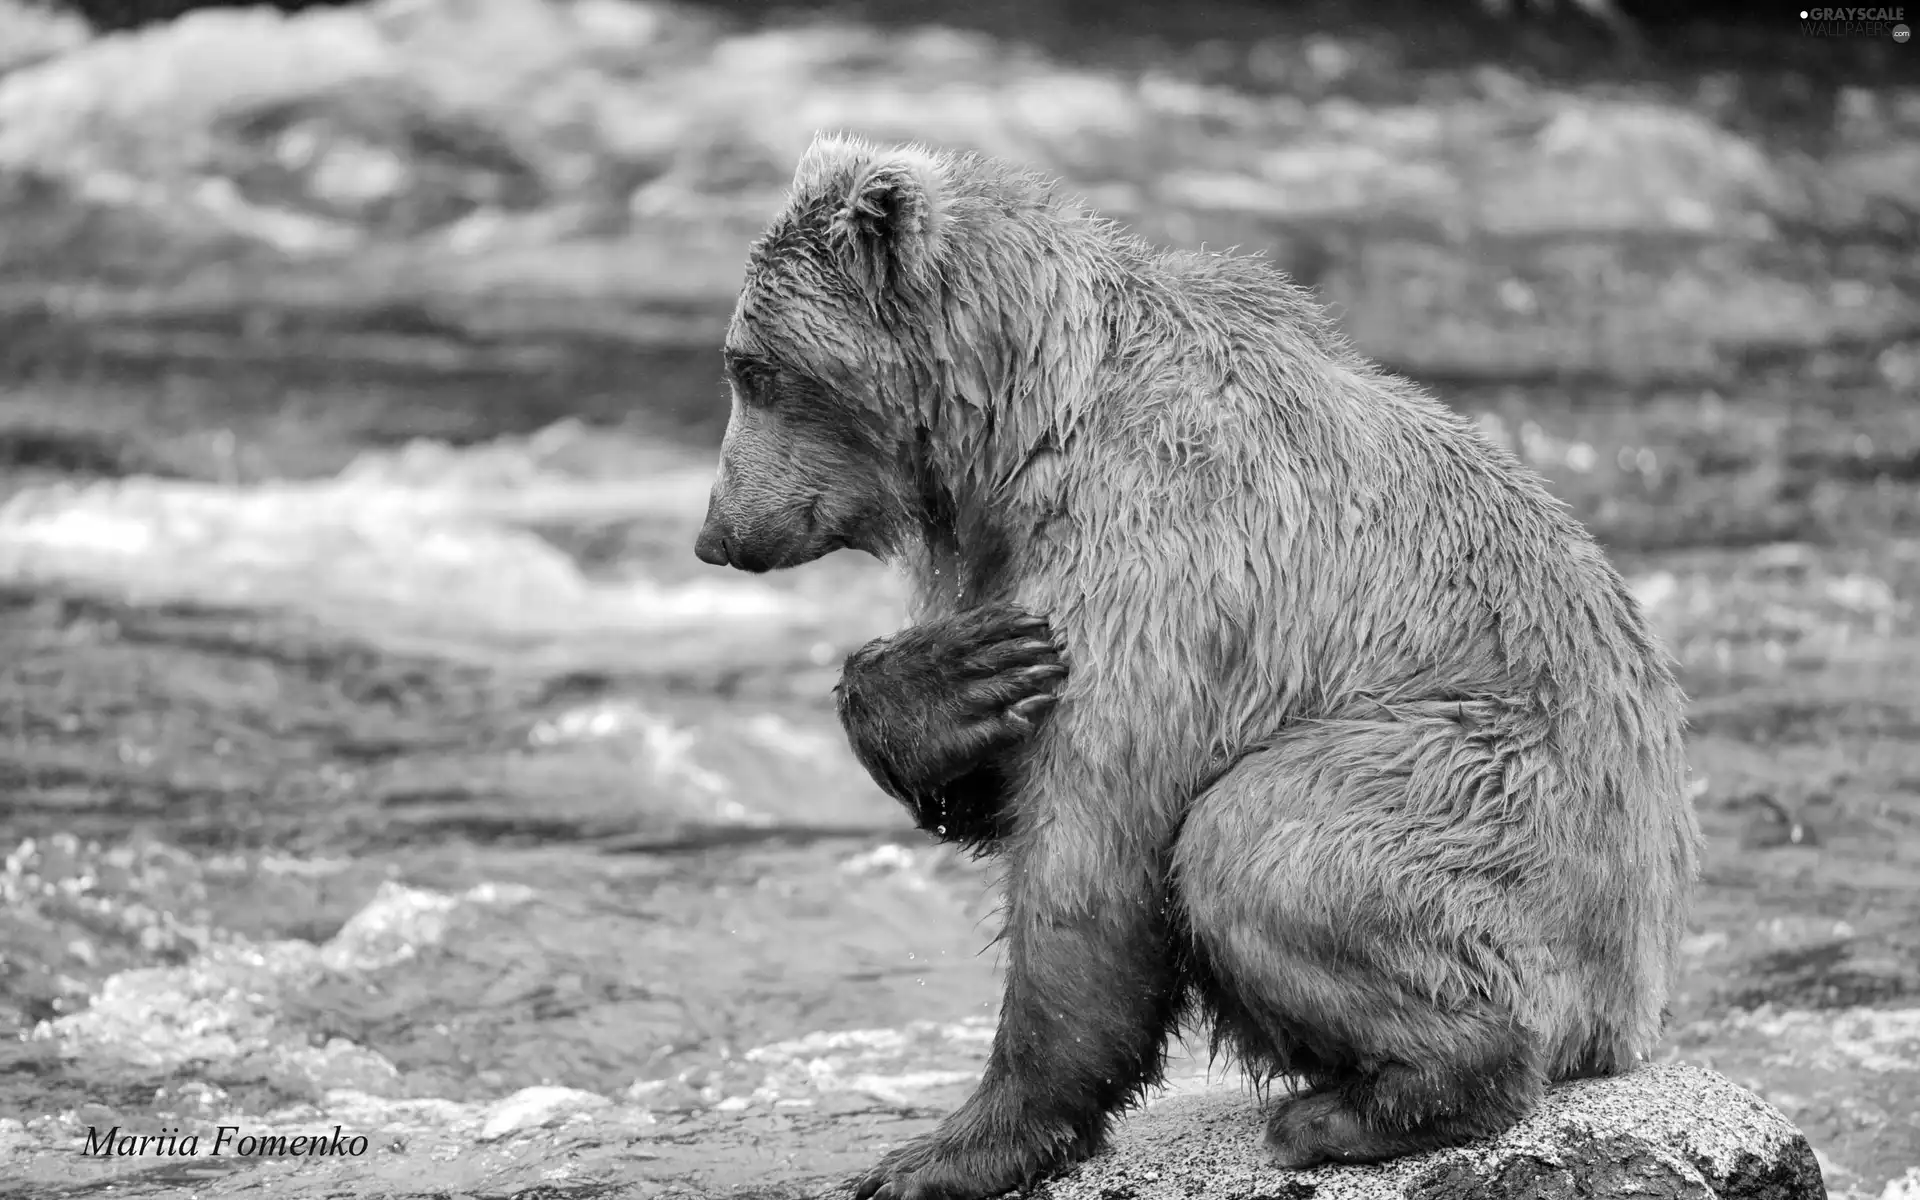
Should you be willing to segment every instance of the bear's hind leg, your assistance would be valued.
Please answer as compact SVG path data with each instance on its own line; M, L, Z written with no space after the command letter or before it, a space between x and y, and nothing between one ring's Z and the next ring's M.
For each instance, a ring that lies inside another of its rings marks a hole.
M1324 1162L1357 1163L1379 1161L1498 1134L1526 1115L1540 1094L1541 1078L1533 1040L1509 1020L1462 1012L1436 1020L1436 1033L1454 1040L1431 1049L1421 1065L1390 1062L1376 1069L1352 1068L1311 1092L1281 1102L1269 1119L1266 1142L1281 1166L1300 1168Z
M1499 1133L1531 1110L1545 1085L1538 1039L1521 1021L1521 987L1513 963L1541 961L1528 945L1527 923L1505 899L1498 843L1463 852L1459 839L1479 836L1447 821L1448 804L1420 804L1407 789L1435 779L1421 770L1421 759L1437 754L1452 764L1451 783L1461 781L1458 727L1390 722L1321 722L1298 727L1242 760L1199 796L1178 838L1174 877L1192 951L1196 989L1216 1022L1216 1032L1257 1076L1291 1075L1309 1090L1277 1104L1267 1140L1282 1165L1377 1161Z

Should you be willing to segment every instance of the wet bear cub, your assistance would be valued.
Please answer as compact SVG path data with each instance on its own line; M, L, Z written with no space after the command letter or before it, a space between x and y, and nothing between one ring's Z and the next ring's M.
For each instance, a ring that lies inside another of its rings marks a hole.
M982 158L823 137L800 161L787 204L753 247L724 348L733 404L697 555L750 572L795 567L844 547L895 562L913 582L914 626L852 656L839 695L851 742L866 767L935 834L990 849L1005 863L1007 972L998 1030L980 1087L933 1132L892 1151L858 1183L860 1197L973 1199L1001 1192L1097 1149L1111 1117L1160 1077L1164 1042L1193 1005L1248 1071L1305 1085L1270 1110L1266 1142L1283 1165L1377 1160L1495 1134L1528 1113L1549 1081L1627 1070L1658 1041L1695 873L1698 830L1684 794L1683 696L1633 597L1593 541L1521 463L1423 391L1359 358L1308 295L1258 259L1157 250L1084 210L1042 177Z

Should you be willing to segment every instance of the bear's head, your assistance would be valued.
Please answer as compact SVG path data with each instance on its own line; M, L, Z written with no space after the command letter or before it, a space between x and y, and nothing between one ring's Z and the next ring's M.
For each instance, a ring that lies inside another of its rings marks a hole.
M985 162L912 147L882 148L849 138L822 137L802 157L785 208L754 244L723 351L732 407L697 555L704 562L756 572L796 566L846 547L889 558L955 524L957 477L992 472L996 397L1008 394L1011 365L1022 359L1007 331L1004 273L1006 229L1047 206L1045 182Z

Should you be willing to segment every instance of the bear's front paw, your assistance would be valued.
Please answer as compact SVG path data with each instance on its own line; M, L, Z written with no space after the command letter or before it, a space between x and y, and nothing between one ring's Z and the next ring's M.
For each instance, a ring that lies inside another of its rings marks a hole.
M957 724L975 731L979 739L1000 746L1020 741L1030 734L1039 718L1052 708L1067 669L1048 620L1011 604L994 604L975 609L956 617L946 645L951 660L941 666L956 686L954 696Z
M950 781L986 765L1025 742L1054 702L1067 669L1046 619L1009 604L993 604L918 625L859 649L848 660L836 697L841 720L857 757L893 796L903 799L925 797Z
M1006 1142L990 1144L972 1139L949 1140L937 1132L893 1150L855 1186L855 1200L985 1200L1024 1185L1045 1171L1085 1157L1088 1145L1072 1138L1050 1153L1039 1147Z

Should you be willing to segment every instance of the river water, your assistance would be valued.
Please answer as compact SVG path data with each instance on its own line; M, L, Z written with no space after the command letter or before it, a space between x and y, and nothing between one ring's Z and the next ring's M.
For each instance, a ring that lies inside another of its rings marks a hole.
M385 316L264 334L229 321L21 322L1 333L0 458L10 464L0 522L0 894L0 1033L0 1111L41 1147L84 1127L268 1113L347 1094L481 1106L534 1084L572 1087L679 1115L678 1135L633 1142L634 1171L701 1194L848 1169L866 1152L829 1136L765 1135L755 1114L881 1112L919 1121L958 1100L982 1060L997 993L990 872L922 841L847 757L826 697L844 653L901 620L899 586L871 563L846 559L757 580L700 566L690 554L723 412L713 349L553 339L483 345ZM1873 1187L1920 1159L1920 1134L1902 1122L1920 1087L1920 708L1912 604L1920 589L1920 412L1871 356L1752 366L1736 384L1620 390L1597 384L1453 385L1444 394L1526 455L1609 544L1682 661L1694 704L1694 761L1712 848L1673 1047L1767 1093L1814 1137L1838 1186ZM435 1191L438 1167L422 1161L416 1190Z

